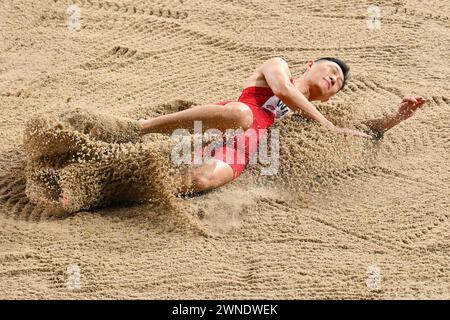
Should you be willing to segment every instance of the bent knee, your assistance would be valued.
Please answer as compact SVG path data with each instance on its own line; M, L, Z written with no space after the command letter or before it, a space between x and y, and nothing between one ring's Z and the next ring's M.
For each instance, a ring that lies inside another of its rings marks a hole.
M204 164L201 170L197 171L193 176L193 183L195 191L204 191L216 188L232 180L233 178L233 170L229 165L224 162L220 161L212 161L214 162Z
M226 105L229 118L230 118L235 128L241 128L245 130L249 129L252 125L253 121L253 114L251 110L248 106L243 103L239 102L231 102Z
M211 182L209 178L203 175L196 175L193 180L194 190L198 192L207 190L211 188Z
M201 165L198 169L194 171L192 183L195 191L202 191L210 189L212 186L211 172L211 168L206 164Z

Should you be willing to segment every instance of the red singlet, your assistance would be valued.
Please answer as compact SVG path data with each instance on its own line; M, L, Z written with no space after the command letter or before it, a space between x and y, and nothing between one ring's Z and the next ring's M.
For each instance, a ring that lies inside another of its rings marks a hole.
M262 87L252 86L244 89L237 101L244 103L250 108L253 114L253 122L251 127L247 130L240 134L236 135L231 139L224 139L223 145L214 147L209 144L202 149L197 149L195 152L200 156L204 156L204 154L210 155L212 159L217 159L226 162L234 170L233 179L237 178L247 166L250 158L256 153L261 140L265 137L265 130L259 131L257 129L266 129L274 123L275 118L275 114L262 107L268 100L274 96L272 90L268 87ZM236 100L229 100L231 101L216 102L217 105L225 105ZM245 139L245 148L242 150L243 143L237 143L238 139ZM250 139L255 139L256 143L249 143ZM290 82L294 84L292 77Z

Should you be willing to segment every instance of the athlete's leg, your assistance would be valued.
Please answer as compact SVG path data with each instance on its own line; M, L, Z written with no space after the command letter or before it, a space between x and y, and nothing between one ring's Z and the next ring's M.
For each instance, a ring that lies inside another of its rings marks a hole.
M190 167L184 170L181 175L181 183L177 192L184 194L195 193L213 189L223 185L233 180L234 173L232 168L225 162L215 159L211 159L211 161L198 165Z
M139 120L142 128L140 134L155 133L171 133L176 129L186 129L192 132L194 127L194 121L202 121L202 129L206 130L210 128L215 128L221 130L241 128L246 131L253 123L253 115L251 110L246 104L239 102L230 102L224 105L211 104L207 105L196 106L188 109L173 113L143 120Z

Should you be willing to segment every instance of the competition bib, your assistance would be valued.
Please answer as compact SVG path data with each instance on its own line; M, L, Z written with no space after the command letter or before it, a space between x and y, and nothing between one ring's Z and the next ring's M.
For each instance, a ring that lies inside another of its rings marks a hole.
M280 118L284 116L289 112L292 111L289 107L276 96L274 95L265 102L261 107L271 112L275 115L275 118Z

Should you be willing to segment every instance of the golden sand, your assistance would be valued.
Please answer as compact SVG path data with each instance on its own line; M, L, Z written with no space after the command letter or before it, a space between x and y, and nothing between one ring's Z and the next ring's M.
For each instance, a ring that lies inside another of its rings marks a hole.
M67 25L68 2L19 0L0 3L0 99L1 103L0 186L0 298L203 298L216 299L241 298L355 298L359 299L450 298L450 155L449 64L449 4L445 1L400 1L379 3L382 17L380 30L367 28L368 1L346 1L331 5L329 1L160 1L73 1L80 7L81 30L70 30ZM318 108L336 125L352 127L394 109L404 94L420 94L430 101L410 119L389 131L379 143L330 133L314 123L292 114L275 125L281 136L279 172L273 176L260 175L262 164L248 168L238 179L218 189L192 197L180 197L175 194L179 169L168 159L173 141L161 134L138 135L137 119L179 111L195 105L237 99L247 78L258 64L275 55L285 58L295 79L300 75L307 60L332 55L347 61L351 68L348 86L328 103L317 103ZM65 189L73 199L66 213L50 210ZM74 266L80 271L80 283L74 288L67 284ZM92 127L100 127L101 137L91 136ZM378 285L373 285L374 276L378 271Z

